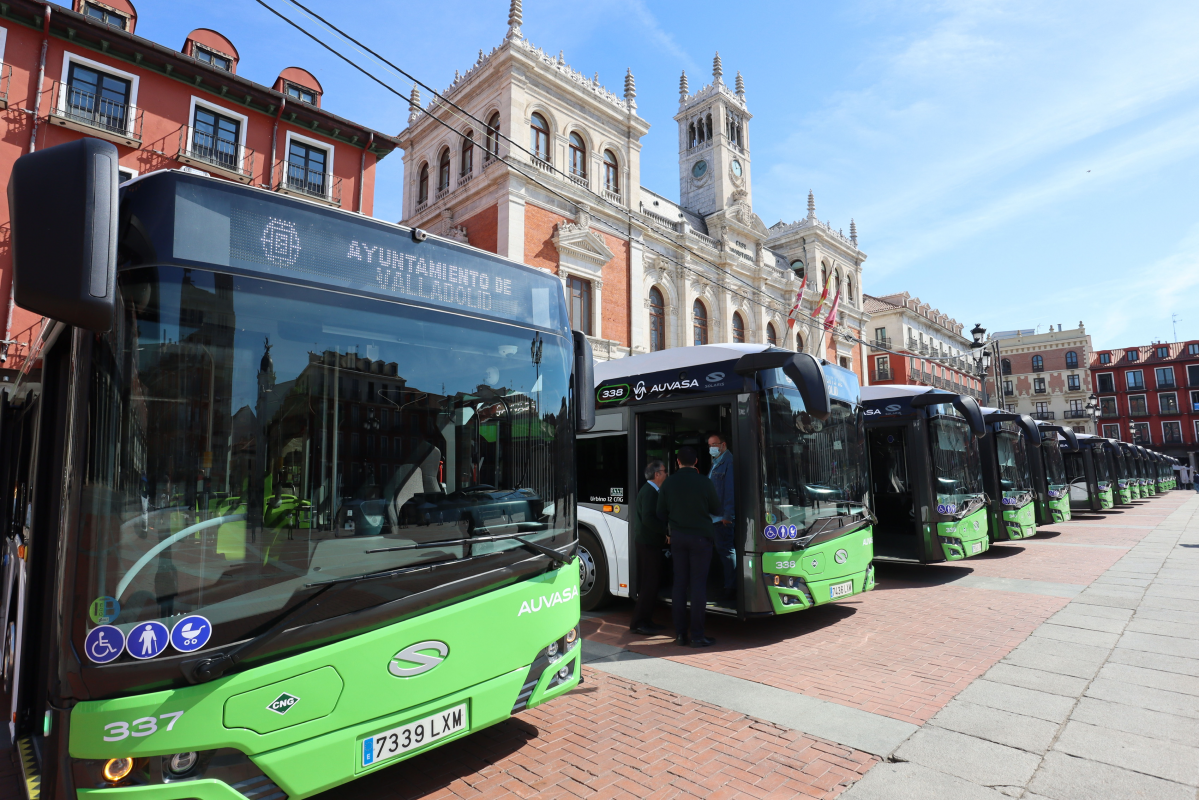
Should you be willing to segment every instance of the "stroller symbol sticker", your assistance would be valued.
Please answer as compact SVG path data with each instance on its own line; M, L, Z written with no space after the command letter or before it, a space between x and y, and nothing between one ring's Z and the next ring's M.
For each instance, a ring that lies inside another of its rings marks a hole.
M89 659L95 663L104 664L112 661L120 655L124 648L125 638L120 629L110 625L101 625L91 630L86 636L84 648Z
M185 617L177 622L171 630L170 639L172 646L179 652L189 653L200 649L206 645L211 637L212 631L211 623L203 616L194 615Z
M127 646L130 655L139 660L143 660L155 657L165 650L169 641L169 632L165 625L156 621L139 623L129 632Z

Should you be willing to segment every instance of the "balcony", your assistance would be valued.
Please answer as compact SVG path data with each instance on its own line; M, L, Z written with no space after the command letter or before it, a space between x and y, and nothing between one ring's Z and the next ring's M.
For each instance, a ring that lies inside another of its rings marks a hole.
M74 87L56 82L53 94L58 97L57 105L50 110L49 121L53 124L135 149L141 146L144 114L141 110L102 96L97 96Z
M1031 367L1031 372L1037 373L1044 372L1044 365L1037 366L1035 365Z
M307 199L337 207L341 206L342 179L306 168L301 164L289 162L280 162L275 168L272 183L274 190L282 194Z
M1043 394L1047 393L1046 387L1042 386L1040 387L1034 388L1034 394Z
M1010 397L1015 395L1014 389L1005 387L1003 390L1003 395L1006 397Z
M1055 412L1049 411L1035 411L1031 413L1032 418L1036 420L1046 420L1051 421L1055 419Z
M870 342L869 347L873 350L884 350L888 351L892 349L892 340L888 337L877 337L872 341Z
M871 371L871 383L881 383L893 380L894 376L890 369L876 369Z
M460 188L470 182L473 178L473 171L461 172L457 179L456 186Z
M609 187L605 186L602 190L602 196L609 201L623 206L623 199L619 192Z
M1084 419L1088 417L1088 412L1084 409L1069 409L1063 412L1063 419Z
M244 184L252 182L254 175L255 153L251 150L241 146L236 142L215 138L209 133L187 125L180 130L179 150L176 157L178 161L230 179Z

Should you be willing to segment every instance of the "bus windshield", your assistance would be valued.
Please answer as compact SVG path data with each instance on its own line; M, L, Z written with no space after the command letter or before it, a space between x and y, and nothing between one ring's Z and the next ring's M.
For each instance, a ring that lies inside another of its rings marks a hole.
M868 486L864 447L865 438L861 411L840 400L833 400L831 417L823 423L808 415L799 391L788 387L772 387L763 392L763 401L765 505L777 524L793 524L802 532L822 518L859 514L866 510Z
M1048 440L1043 444L1042 449L1044 456L1043 462L1046 470L1047 483L1052 486L1060 486L1068 483L1064 460L1059 446L1055 440Z
M930 420L930 428L936 488L938 504L962 505L982 493L981 462L977 444L966 421L957 417L939 416Z
M306 624L397 600L530 558L514 535L561 549L575 538L572 455L573 428L568 401L573 349L567 339L511 325L260 279L175 267L142 267L119 274L119 316L113 332L97 340L89 403L88 452L81 513L79 573L88 587L82 603L102 598L123 631L140 622L200 613L212 621L212 646L244 639L331 579L433 564L444 565L354 585L306 613Z
M1014 494L1031 489L1031 479L1028 468L1027 454L1024 441L1019 434L1011 431L1001 430L996 435L996 446L1000 475L1000 485L1005 494Z
M1113 477L1126 480L1133 477L1133 473L1121 450L1118 446L1113 446L1109 449L1113 456L1116 475Z
M1097 482L1109 482L1114 478L1110 473L1110 464L1103 444L1093 445L1092 453Z

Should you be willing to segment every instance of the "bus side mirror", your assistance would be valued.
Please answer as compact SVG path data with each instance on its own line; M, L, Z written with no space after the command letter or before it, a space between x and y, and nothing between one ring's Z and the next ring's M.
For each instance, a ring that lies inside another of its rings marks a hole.
M572 331L575 361L573 383L576 407L575 427L577 432L586 432L591 430L595 423L595 395L594 362L592 348L584 333L577 331Z
M981 410L977 402L972 397L956 395L951 403L964 415L976 439L985 436L986 428Z
M1041 446L1042 440L1042 436L1039 428L1036 422L1028 415L1020 415L1019 425L1020 424L1030 445L1036 447Z
M822 422L827 420L831 414L831 403L825 376L818 361L809 354L780 351L765 351L757 353L749 353L738 359L734 368L738 375L751 376L763 370L781 368L786 376L794 383L804 401L806 413Z
M118 151L113 144L93 138L85 138L21 156L13 166L8 187L11 228L14 298L17 305L46 317L95 332L107 332L112 328L115 304L115 278L118 220Z
M1069 453L1070 452L1078 452L1080 448L1077 436L1074 429L1063 426L1057 430L1065 437Z

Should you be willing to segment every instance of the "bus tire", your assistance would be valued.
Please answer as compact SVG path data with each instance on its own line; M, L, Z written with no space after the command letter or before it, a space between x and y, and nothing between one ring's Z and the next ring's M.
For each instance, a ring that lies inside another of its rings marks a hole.
M579 533L578 555L580 560L580 593L582 610L591 611L600 608L612 598L608 590L609 571L603 549L594 533L587 528L580 526Z
M3 632L3 644L0 648L0 668L2 668L3 686L3 691L5 695L11 696L13 679L15 672L15 621L8 623Z

